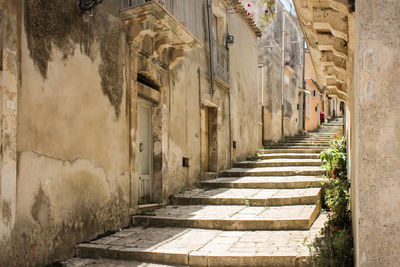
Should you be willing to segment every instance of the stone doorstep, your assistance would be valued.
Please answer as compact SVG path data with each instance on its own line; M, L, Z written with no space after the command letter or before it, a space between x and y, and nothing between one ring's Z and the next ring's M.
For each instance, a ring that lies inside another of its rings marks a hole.
M221 177L232 177L253 176L299 176L297 175L308 176L310 175L315 176L319 176L327 172L322 168L312 166L306 167L298 166L293 167L269 167L261 168L263 167L257 168L234 168L227 170L221 171L220 174Z
M234 167L243 168L247 168L266 167L273 167L294 166L321 166L321 160L319 159L269 159L271 160L266 159L268 160L254 161L246 161L234 163Z
M320 212L320 204L316 205L304 205L282 206L260 207L233 206L210 206L206 205L202 206L179 206L175 207L171 206L159 210L150 216L142 215L138 215L132 216L132 225L136 226L155 227L164 227L162 226L210 229L217 229L229 231L236 230L244 231L257 230L308 230Z
M272 176L263 177L261 176L247 176L243 177L221 177L216 179L205 181L200 182L200 185L205 188L250 188L279 189L283 189L317 187L321 187L321 182L325 181L325 179L321 177L309 176L291 176L287 177L281 176L276 177Z
M321 188L293 189L279 189L275 190L267 189L254 189L254 192L247 195L244 193L242 197L238 197L243 190L250 191L247 189L235 189L223 188L227 192L224 194L217 194L222 191L221 189L215 190L215 195L209 197L207 194L210 190L192 195L188 196L181 194L173 197L172 200L173 205L239 205L262 206L271 206L294 205L305 205L318 204L321 198Z
M131 260L147 262L157 262L174 265L209 266L308 266L306 260L309 256L309 250L307 246L315 238L327 219L326 214L321 214L315 221L310 230L302 231L230 231L195 229L190 229L171 227L156 228L152 227L147 228L135 227L123 230L111 236L115 236L117 240L111 241L106 237L90 243L81 244L76 246L76 253L78 257L94 259L107 258L121 260ZM125 230L129 233L124 234Z

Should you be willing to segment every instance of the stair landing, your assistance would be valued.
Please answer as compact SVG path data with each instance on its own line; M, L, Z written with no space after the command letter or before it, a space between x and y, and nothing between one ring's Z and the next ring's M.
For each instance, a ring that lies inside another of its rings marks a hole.
M123 230L113 235L100 239L89 244L81 244L77 246L77 254L81 257L105 257L113 259L161 262L165 264L199 266L307 266L306 258L310 255L308 245L317 235L326 220L326 214L321 214L308 232L294 230L286 231L228 231L188 228L166 227L159 228L155 227L148 228L140 227L134 227Z

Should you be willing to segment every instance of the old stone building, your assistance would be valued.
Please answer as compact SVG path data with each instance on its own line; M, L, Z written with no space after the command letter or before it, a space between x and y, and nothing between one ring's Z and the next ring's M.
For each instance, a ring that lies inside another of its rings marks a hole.
M258 95L258 80L253 77L257 70L257 38L261 33L238 1L173 0L169 1L122 1L118 0L88 1L2 0L0 4L1 14L1 150L0 204L1 208L0 249L0 266L43 265L72 256L75 244L128 225L130 215L135 214L141 206L165 203L171 194L192 186L202 179L230 166L232 161L242 160L261 146L261 117Z
M293 0L307 42L320 84L327 87L329 93L332 97L330 107L332 112L344 112L348 147L351 160L349 168L352 187L351 199L356 266L397 266L400 261L399 234L400 217L398 213L400 206L400 187L398 181L399 171L396 167L400 157L399 115L398 108L400 101L399 97L400 27L400 2L396 0L333 0L329 1Z
M262 29L263 34L259 41L259 60L262 85L263 124L264 129L263 134L263 140L267 142L275 142L286 136L292 136L304 129L303 99L304 63L303 37L298 20L292 14L285 10L281 2L277 0L275 6L276 12L271 22ZM258 23L264 12L262 1L251 1L253 5L257 6L256 16ZM284 43L282 46L282 37Z

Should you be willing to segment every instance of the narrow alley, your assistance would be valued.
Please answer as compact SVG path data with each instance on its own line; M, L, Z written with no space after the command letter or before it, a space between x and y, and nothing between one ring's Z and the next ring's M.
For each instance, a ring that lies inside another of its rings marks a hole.
M400 182L400 111L400 0L0 0L0 267L62 266L66 267L105 266L233 266L398 267L400 260Z
M310 251L308 246L316 236L326 220L326 214L320 214L321 206L321 184L323 171L319 154L343 127L340 119L324 125L319 131L287 138L283 142L259 151L247 161L236 163L234 168L221 172L218 178L201 182L201 188L183 192L172 197L170 205L159 209L144 210L142 215L132 216L132 227L120 231L114 234L77 247L77 256L83 258L106 258L124 260L132 260L177 265L204 266L306 266ZM86 259L75 260L69 266L77 266Z

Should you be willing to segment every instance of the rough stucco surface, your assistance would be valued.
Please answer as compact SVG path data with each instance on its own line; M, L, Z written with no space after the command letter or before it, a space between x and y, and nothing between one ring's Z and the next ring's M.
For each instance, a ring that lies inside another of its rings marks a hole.
M17 179L16 175L17 159L16 141L17 137L17 93L19 73L20 69L18 52L19 50L18 42L20 37L18 33L19 28L18 17L19 6L17 1L5 1L1 0L0 5L1 12L2 48L1 55L3 64L0 73L0 110L1 120L0 133L1 139L0 168L0 251L0 266L8 266L2 262L7 256L8 249L9 245L12 240L12 232L15 222L17 200L16 199L16 187Z
M96 12L96 15L90 18L86 18L80 15L76 1L69 0L65 1L48 1L44 0L34 1L28 0L24 2L24 23L26 31L28 48L35 65L44 79L48 78L48 67L49 63L53 58L53 48L55 48L63 54L63 58L67 59L75 53L76 46L79 45L80 51L93 60L95 56L92 47L93 43L97 41L100 47L100 51L101 61L98 68L101 79L101 83L103 92L115 108L115 112L118 117L122 98L122 65L120 53L115 53L115 49L120 46L120 34L123 29L118 23L111 23L112 17L104 12Z
M92 239L98 235L129 225L129 215L136 211L139 197L138 182L137 110L138 98L137 73L144 73L160 84L160 101L153 106L152 123L154 188L156 195L153 201L166 203L169 195L194 185L201 177L205 155L205 113L200 104L203 100L215 108L216 150L218 154L213 163L217 171L228 168L230 163L229 113L232 113L232 137L239 143L232 160L240 160L253 153L261 142L260 129L253 131L260 119L257 95L258 83L252 76L257 70L257 49L255 36L241 16L234 14L230 22L237 29L234 33L238 42L231 50L232 56L241 59L230 64L236 64L231 79L231 111L229 104L229 90L216 82L214 95L209 95L208 52L206 47L187 53L183 61L170 71L167 64L172 51L168 48L156 61L152 58L155 41L149 36L144 36L142 47L133 45L122 21L113 15L117 13L120 1L114 0L98 6L92 16L79 16L75 0L40 1L20 1L19 16L11 22L19 25L20 39L13 41L9 66L10 78L7 71L2 72L2 85L15 86L6 100L13 99L18 106L18 119L16 119L16 107L10 114L10 135L6 135L10 150L3 150L1 197L1 226L0 253L0 266L44 265L73 256L75 244ZM4 183L5 158L10 159L12 173ZM182 157L189 157L189 169L182 166ZM140 30L128 22L129 34ZM243 54L248 42L253 49ZM14 36L18 29L13 29L6 37ZM199 67L201 71L200 80L197 71Z
M356 1L356 18L357 48L355 69L356 77L355 81L353 125L354 134L352 160L354 193L353 198L355 209L353 215L355 232L356 258L357 266L397 266L400 261L400 217L398 212L400 208L399 164L400 152L400 125L399 106L400 100L399 89L400 79L398 74L400 70L400 2L396 0L377 0Z
M240 16L236 15L232 15L229 20L230 24L230 30L235 37L235 44L230 50L231 70L231 93L232 121L232 136L233 140L237 141L237 148L233 150L233 162L243 160L249 155L254 153L257 147L261 145L261 125L258 123L261 122L261 105L259 105L258 93L259 85L256 76L258 72L256 63L258 57L257 40L254 34Z
M21 10L26 16L21 16L21 48L19 52L21 71L18 99L18 169L15 217L4 221L12 227L8 239L2 238L0 245L0 266L44 265L73 256L75 244L93 238L110 230L116 230L129 224L129 168L128 131L125 103L122 99L125 91L123 71L125 57L124 24L99 7L91 17L78 15L75 1L26 1L22 4ZM2 208L2 213L8 217L13 207L6 203ZM42 25L49 25L45 30Z

